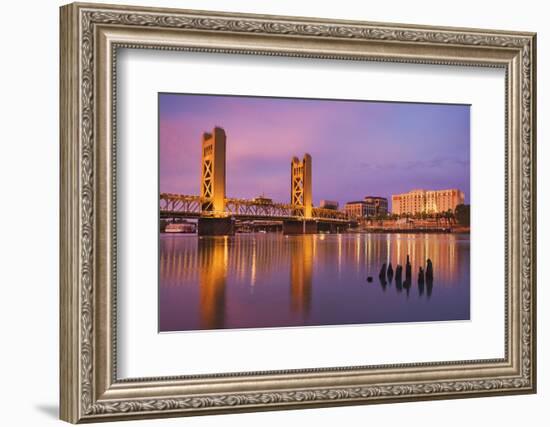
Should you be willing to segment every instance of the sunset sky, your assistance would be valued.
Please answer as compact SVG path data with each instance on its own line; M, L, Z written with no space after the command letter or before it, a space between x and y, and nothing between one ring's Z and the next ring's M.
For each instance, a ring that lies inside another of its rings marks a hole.
M203 95L159 94L160 180L160 192L198 195L200 191L200 146L202 133L218 126L224 128L227 136L226 169L227 197L252 198L263 194L275 201L288 203L290 199L290 162L293 155L302 158L307 151L312 157L314 206L322 199L337 200L342 207L345 202L362 199L365 195L384 196L391 204L391 195L418 188L431 189L458 188L464 192L467 204L470 198L470 106L461 105L401 103Z

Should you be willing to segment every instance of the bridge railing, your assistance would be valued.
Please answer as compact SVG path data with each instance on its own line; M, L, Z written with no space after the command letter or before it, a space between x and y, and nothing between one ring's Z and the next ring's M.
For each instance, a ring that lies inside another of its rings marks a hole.
M321 208L317 207L313 207L312 212L313 217L317 218L332 219L345 220L349 220L348 215L344 212L332 209Z
M253 216L264 217L294 217L298 216L296 210L292 205L262 200L255 200L232 198L228 198L225 203L227 211L233 215L255 217Z
M246 217L304 219L304 211L303 207L282 203L274 202L268 199L253 199L225 198L225 205L226 211L217 213L221 216L229 216ZM160 193L160 208L161 214L189 215L196 217L203 215L215 215L216 212L207 211L203 211L202 206L207 201L199 196L191 195L184 195L168 193ZM349 221L347 214L341 211L323 208L313 207L312 212L312 219L327 219L341 221Z
M200 196L188 195L183 195L167 193L160 193L160 208L161 212L186 213L200 215L202 210L202 201Z

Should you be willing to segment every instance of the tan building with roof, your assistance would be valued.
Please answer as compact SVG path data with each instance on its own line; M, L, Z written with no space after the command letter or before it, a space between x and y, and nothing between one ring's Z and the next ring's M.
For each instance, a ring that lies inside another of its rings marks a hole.
M395 195L392 195L392 213L400 215L404 214L429 213L434 213L445 212L449 210L454 211L457 205L464 204L464 193L457 189L435 190L430 190L416 189L407 193Z
M388 212L388 202L387 198L375 196L367 196L362 200L347 202L344 207L344 211L349 217L362 218L381 216L385 216Z

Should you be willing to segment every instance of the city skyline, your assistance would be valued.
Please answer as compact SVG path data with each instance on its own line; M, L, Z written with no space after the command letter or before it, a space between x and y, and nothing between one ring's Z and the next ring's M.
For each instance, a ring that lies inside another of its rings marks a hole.
M216 126L223 127L227 135L227 197L252 198L263 195L278 202L290 202L290 163L293 156L301 157L307 152L313 157L313 202L317 207L321 199L336 200L342 208L346 202L361 199L368 195L386 197L391 210L391 196L419 188L431 190L458 188L464 192L465 203L469 203L470 121L468 105L301 99L181 94L163 94L159 95L160 191L184 194L200 194L200 154L202 133L211 131Z

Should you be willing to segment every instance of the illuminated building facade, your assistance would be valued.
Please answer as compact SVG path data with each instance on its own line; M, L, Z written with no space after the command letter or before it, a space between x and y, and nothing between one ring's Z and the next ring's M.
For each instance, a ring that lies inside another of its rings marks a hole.
M454 211L457 205L464 204L464 193L458 189L436 190L430 190L416 189L404 194L392 195L392 213L400 215L404 214L429 213L436 213L445 212L449 210Z
M386 198L374 196L367 196L362 200L347 202L344 208L345 211L348 216L354 218L363 218L379 216L383 216L387 214L388 210L388 203Z
M367 209L367 204L363 199L358 201L351 201L346 203L344 207L344 212L351 218L359 218L366 217Z
M367 216L385 216L388 212L388 202L387 198L375 196L366 196L364 199L367 205Z

